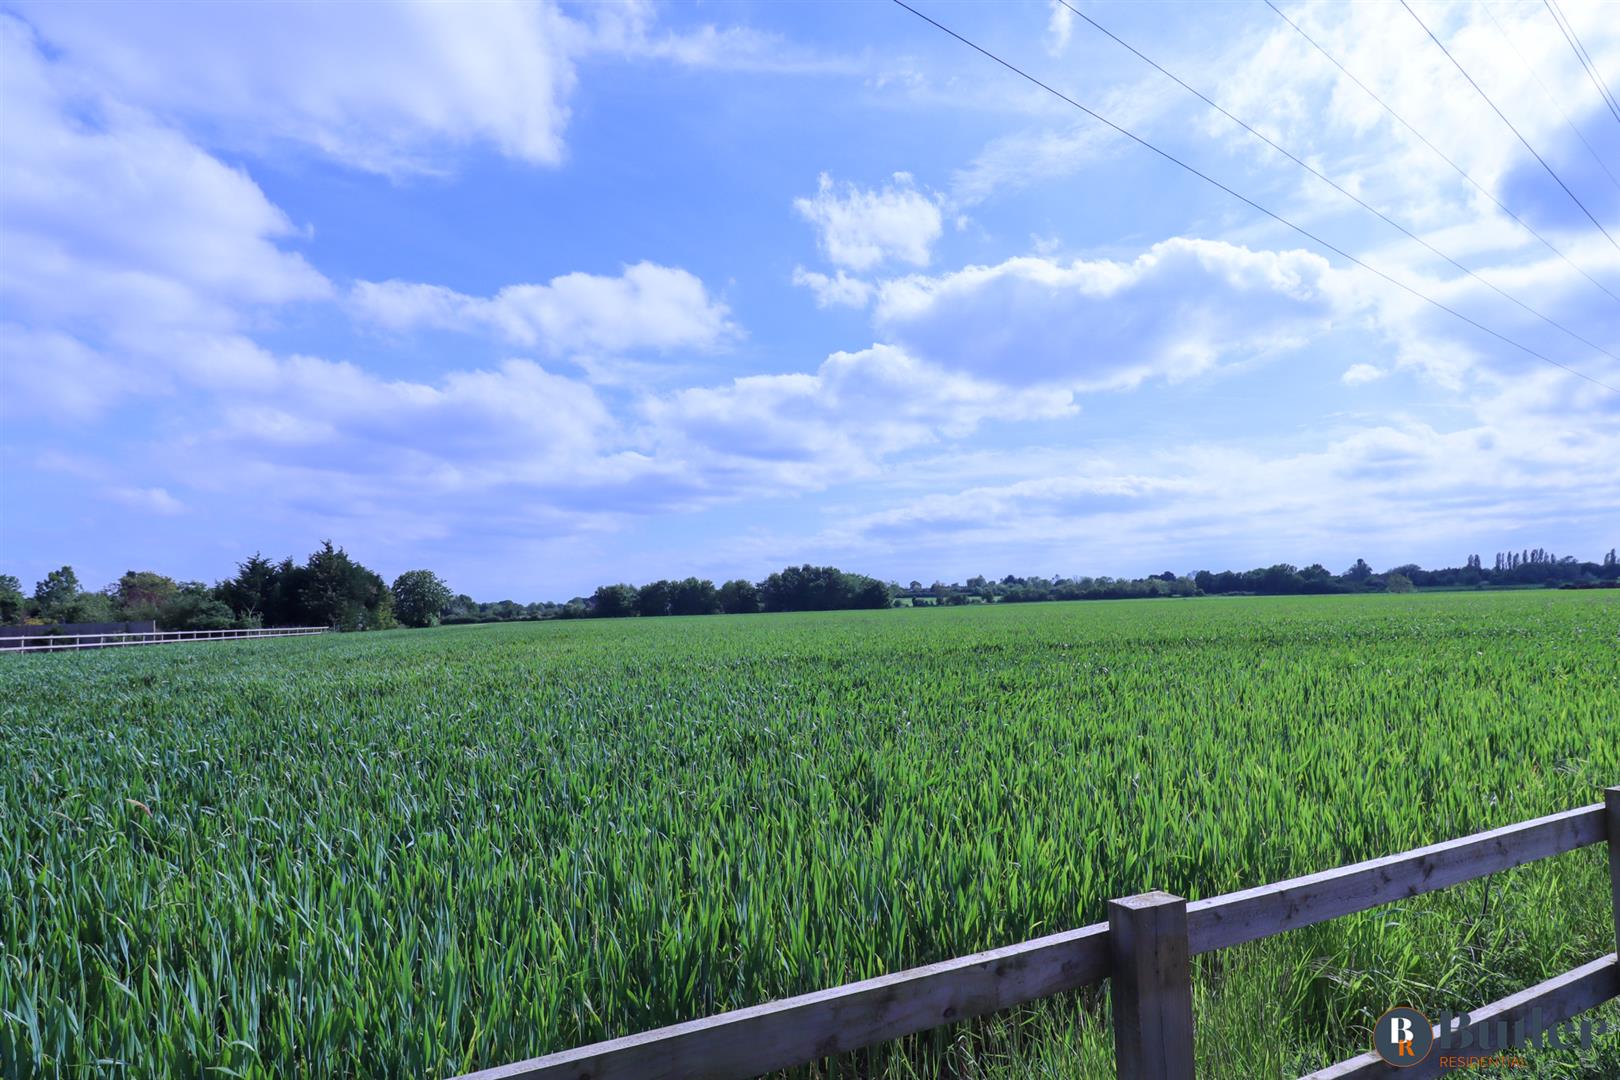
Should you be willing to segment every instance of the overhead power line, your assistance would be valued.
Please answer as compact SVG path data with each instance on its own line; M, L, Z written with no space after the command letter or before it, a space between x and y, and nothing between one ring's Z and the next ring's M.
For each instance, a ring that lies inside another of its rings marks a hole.
M1560 7L1550 0L1543 0L1544 5L1552 16L1592 82L1616 122L1620 124L1620 110L1613 95L1599 77L1594 62L1574 31L1573 25L1563 13Z
M1520 60L1523 66L1541 90L1544 97L1558 112L1568 128L1582 144L1595 162L1616 188L1620 190L1620 178L1617 178L1556 99L1551 91L1539 77L1534 67L1502 25L1493 12L1489 0L1483 0L1480 4L1505 42Z
M1469 83L1549 174L1616 249L1620 251L1620 244L1599 221L1508 118L1465 69L1445 45L1421 19L1406 0L1400 0L1401 4L1441 50Z
M1620 360L1620 356L1606 348L1591 341L1549 316L1521 301L1407 228L1376 207L1370 204L1288 150L1134 47L1066 0L1058 0L1062 5L1090 25L1285 157L1432 253L1525 311L1566 334L1573 339L1615 360Z
M1320 44L1296 23L1271 0L1266 0L1267 5L1311 46L1457 173L1503 212L1593 285L1620 304L1620 297L1596 279L1532 226L1520 217L1489 189L1476 180L1382 98L1351 72Z
M1522 352L1615 393L1620 393L1620 389L1556 360L1497 331L1371 265L1237 191L1149 141L1077 101L1015 65L930 17L903 0L892 0L897 5L963 44L1134 142L1319 245L1436 308Z

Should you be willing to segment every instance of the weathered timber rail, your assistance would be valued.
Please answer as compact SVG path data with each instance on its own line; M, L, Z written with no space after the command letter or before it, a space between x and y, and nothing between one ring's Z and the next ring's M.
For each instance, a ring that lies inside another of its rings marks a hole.
M68 635L42 635L23 637L0 637L0 652L33 652L149 645L186 642L240 640L314 635L328 632L330 628L322 626L228 630L160 631L137 633L91 633Z
M1120 1080L1189 1080L1194 1076L1191 956L1250 942L1475 879L1594 844L1607 843L1617 951L1468 1014L1470 1030L1488 1023L1540 1020L1543 1031L1620 994L1620 785L1599 803L1384 857L1191 903L1162 891L1111 901L1106 922L925 966L467 1074L462 1080L744 1080L1111 979L1116 1058ZM1438 1051L1419 1065L1395 1069L1370 1052L1312 1074L1309 1080L1438 1075Z

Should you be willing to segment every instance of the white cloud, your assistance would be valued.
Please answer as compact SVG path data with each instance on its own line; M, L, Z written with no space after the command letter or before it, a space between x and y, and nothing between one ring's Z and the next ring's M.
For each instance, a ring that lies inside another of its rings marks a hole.
M299 232L251 179L140 112L81 94L78 76L45 57L27 24L0 14L0 95L6 102L5 124L0 124L0 303L0 315L16 324L7 335L4 376L9 387L22 387L30 399L86 418L127 392L160 390L179 372L216 382L263 377L267 361L239 331L259 311L330 295L330 284L300 256L282 247Z
M696 349L711 349L737 333L725 304L710 297L701 279L684 270L643 262L627 267L618 278L572 272L552 279L549 283L511 285L489 298L469 296L441 286L394 281L357 283L351 295L351 306L360 317L388 330L401 331L422 327L465 331L486 330L513 344L544 347L552 352Z
M962 437L986 420L1048 419L1073 413L1070 394L1036 388L1016 390L930 365L891 345L876 345L858 352L835 352L814 373L744 376L725 386L692 388L646 402L645 409L658 455L685 462L715 483L728 477L752 490L761 487L822 487L836 479L867 474L888 456L942 439Z
M26 414L54 417L60 420L83 421L99 417L114 401L141 388L137 377L112 360L65 333L54 331L38 331L13 323L0 322L0 418L14 423Z
M848 182L841 187L823 172L816 195L794 200L795 211L818 228L821 248L832 263L858 271L869 270L890 259L924 267L931 260L931 247L942 233L941 212L937 201L916 190L911 176L897 172L892 183L879 190L863 190Z
M299 356L279 362L273 385L235 396L195 433L161 450L194 490L218 493L250 486L272 502L296 505L302 512L393 520L399 491L452 500L463 510L496 505L509 517L535 499L548 514L571 514L580 523L682 510L787 490L818 490L855 477L872 476L894 455L963 437L988 420L1026 420L1069 416L1075 409L1068 394L1036 388L1013 390L928 365L891 346L877 345L857 353L833 353L813 372L739 377L726 384L641 396L628 420L616 415L590 386L522 360L508 361L493 371L454 371L434 382L384 380L352 365Z
M615 447L621 436L606 406L586 383L550 372L528 360L508 360L492 370L453 370L431 381L384 379L355 365L296 355L279 362L272 385L203 404L187 435L149 451L161 467L174 471L192 490L217 498L246 488L262 494L261 513L291 512L320 520L360 522L360 528L421 528L418 499L452 500L456 508L437 528L453 528L463 515L528 515L537 520L614 502L631 472ZM406 491L419 509L400 502Z
M850 74L862 72L869 65L854 57L822 55L797 45L778 35L743 26L723 27L707 24L677 31L656 27L656 9L652 3L633 1L601 5L587 10L593 21L584 42L585 50L639 59L657 60L694 68L746 72L816 74Z
M874 320L888 337L937 364L1012 385L1047 384L1090 390L1131 386L1151 377L1187 378L1229 361L1299 344L1325 331L1334 317L1348 311L1355 297L1351 285L1321 257L1305 251L1257 251L1217 241L1176 238L1159 243L1129 263L1079 260L1066 264L1038 257L1017 257L993 266L973 266L935 277L915 275L883 283Z
M1050 13L1048 27L1048 43L1047 50L1050 55L1059 56L1067 49L1072 33L1074 14L1072 10L1058 0L1049 0Z
M1569 401L1561 399L1556 414L1525 414L1516 403L1525 390L1537 397L1562 384L1554 371L1498 397L1479 400L1475 418L1449 431L1404 418L1362 427L1339 425L1294 451L1268 453L1233 442L1193 442L1119 456L1028 449L1004 464L1020 475L917 497L878 511L853 514L831 527L818 543L843 551L901 550L913 558L1018 549L1030 559L1071 572L1118 572L1129 567L1099 565L1094 554L1075 567L1072 552L1129 552L1132 563L1177 559L1189 550L1236 549L1249 566L1354 553L1404 559L1441 537L1496 536L1553 522L1594 524L1617 519L1620 499L1620 426L1598 419L1578 437L1567 429ZM1256 535L1254 522L1266 521L1263 538Z
M104 310L112 293L193 325L201 319L217 326L225 303L277 303L325 295L327 284L299 255L280 250L274 242L295 236L297 229L244 172L228 167L146 115L75 92L76 76L44 58L26 23L0 15L0 68L7 115L0 137L1 219L8 235L4 285L27 302L29 309L83 316Z
M170 516L183 513L187 507L162 487L141 488L137 487L117 487L109 490L108 495L118 502L144 513Z
M1352 386L1364 385L1382 379L1387 375L1389 371L1367 363L1355 363L1345 370L1340 379L1345 385Z
M1220 103L1410 227L1431 228L1481 219L1505 220L1496 208L1423 143L1280 19L1262 35L1240 42L1221 63ZM1546 231L1549 221L1578 213L1414 19L1397 4L1291 6L1286 14L1348 70L1486 188ZM1565 113L1578 125L1603 107L1552 18L1541 4L1430 4L1417 9L1425 23L1517 127L1580 190L1611 185L1565 122ZM1603 65L1620 63L1620 24L1571 4L1585 41ZM1270 162L1271 152L1223 119L1208 114L1209 134ZM1313 183L1300 190L1319 212L1343 212L1347 205L1340 195ZM1530 238L1515 226L1501 234L1518 244Z
M873 286L868 282L850 276L841 269L832 277L824 274L796 267L792 279L795 285L810 288L815 295L817 307L842 306L862 308L867 305L873 292Z
M426 3L393 5L236 3L227 5L29 4L22 9L69 64L95 72L96 79L120 100L154 112L213 126L212 136L228 144L273 138L300 142L357 168L388 172L437 168L445 151L480 141L527 163L556 164L563 155L562 136L574 74L568 51L585 32L551 4L492 1L471 6Z
M854 73L865 65L848 57L821 55L752 28L703 25L681 31L660 28L654 5L634 2L564 10L552 0L488 0L475 4L400 2L360 4L282 4L253 0L225 5L162 4L55 4L25 0L20 9L70 66L91 73L97 88L132 106L206 130L205 142L259 150L266 141L297 142L354 168L388 174L446 171L458 151L479 144L531 165L556 166L566 157L565 137L579 61L591 58L657 60L692 68L791 73Z

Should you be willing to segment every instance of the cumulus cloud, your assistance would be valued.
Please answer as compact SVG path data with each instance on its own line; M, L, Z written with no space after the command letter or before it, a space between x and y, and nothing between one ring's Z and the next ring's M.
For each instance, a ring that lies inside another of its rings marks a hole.
M822 55L746 26L660 27L653 4L634 2L566 10L552 0L488 0L472 6L448 3L278 4L258 0L206 7L179 3L65 5L25 0L18 8L68 63L93 76L100 90L133 107L206 130L206 142L260 150L269 140L302 145L353 168L392 175L448 171L460 150L483 145L520 162L546 167L562 163L578 62L595 57L662 61L690 68L769 72L850 73L860 68L847 58Z
M296 355L279 362L273 384L242 395L194 433L163 449L195 489L217 493L250 485L312 514L394 518L399 490L455 501L462 509L500 505L504 514L532 499L547 513L576 515L580 523L694 509L749 496L821 489L853 478L870 477L897 454L963 437L988 420L1055 419L1075 412L1070 394L1035 388L1019 390L940 370L889 345L832 354L813 371L740 377L722 384L640 395L628 415L616 412L591 386L524 360L509 360L493 370L453 371L434 381L385 380L354 365Z
M590 386L526 360L508 360L490 369L454 370L432 379L386 379L353 364L293 355L280 361L270 385L221 400L200 411L183 435L149 451L149 467L173 470L198 497L226 497L245 488L262 493L260 511L340 523L372 533L441 536L474 520L493 530L522 517L535 526L571 517L580 528L591 515L611 510L635 472L635 459L617 449L622 437L607 407ZM421 516L423 498L455 511Z
M424 327L465 331L487 331L512 344L543 347L554 353L588 350L622 351L644 349L712 348L737 333L725 304L710 297L701 279L684 270L643 262L627 267L618 278L572 272L542 284L508 285L492 297L472 297L441 286L395 281L357 283L351 295L351 307L360 317L388 330L401 331Z
M75 73L48 59L27 23L0 13L0 94L6 102L6 122L0 125L0 249L0 316L14 323L6 340L4 372L7 387L85 418L127 392L158 390L181 369L217 382L262 376L265 359L239 332L256 311L329 296L329 281L288 245L300 232L245 173L227 166L149 115L84 94Z
M1080 259L1068 264L1038 257L1017 257L993 266L976 266L934 277L912 275L883 283L874 319L888 337L941 366L1016 385L1049 384L1091 390L1131 386L1151 377L1183 379L1211 369L1220 363L1303 342L1320 333L1351 303L1353 292L1324 258L1305 251L1257 251L1218 241L1177 238L1157 244L1131 262Z
M574 73L569 51L585 32L550 3L509 3L498 0L468 8L450 4L394 4L384 18L375 5L242 3L227 5L27 4L21 9L68 62L89 70L120 100L146 110L214 126L213 134L223 142L268 138L301 142L354 167L388 173L436 168L446 151L479 141L519 160L550 166L560 161Z
M815 296L818 307L842 306L862 308L868 304L874 289L869 282L850 276L842 269L832 276L798 267L794 272L792 281L796 285L809 288Z
M1188 550L1238 548L1251 565L1323 556L1365 545L1360 554L1406 558L1442 537L1497 536L1556 520L1590 529L1620 514L1620 426L1591 413L1580 437L1568 430L1569 412L1525 411L1522 396L1556 395L1560 411L1571 407L1556 373L1534 374L1512 391L1478 400L1473 418L1451 429L1409 419L1357 427L1340 424L1292 451L1267 452L1235 442L1196 442L1160 447L1128 459L1075 452L1016 455L1004 465L1019 476L916 497L878 511L849 515L819 540L836 549L876 551L899 544L907 553L1001 551L1012 540L1043 560L1061 557L1071 572L1118 572L1129 567L1073 566L1065 552L1130 551L1132 560L1172 560ZM1264 538L1255 537L1254 522L1266 521Z
M1383 378L1389 373L1385 370L1371 364L1363 363L1355 363L1345 370L1341 377L1341 381L1347 386L1358 386L1373 382Z
M989 381L946 371L887 344L855 352L835 352L812 373L744 376L722 386L690 388L645 404L657 452L692 463L693 467L755 486L821 487L835 479L867 474L889 455L947 438L964 436L987 419L1041 419L1065 416L1075 411L1070 394L1036 388L1010 389Z
M297 355L279 364L275 384L262 393L242 398L245 407L228 411L225 426L214 431L289 445L369 444L444 453L471 446L491 454L486 467L499 468L498 448L519 449L526 464L542 469L593 452L599 435L611 425L608 412L589 386L524 360L507 360L496 370L454 370L434 382L383 379L356 365Z
M1506 218L1417 137L1280 20L1260 38L1243 41L1221 64L1220 102L1377 206L1392 208L1409 225L1430 228L1483 219L1502 223ZM1370 89L1493 194L1539 225L1585 227L1585 221L1417 23L1398 5L1303 5L1288 9L1288 16ZM1553 157L1554 165L1602 216L1620 207L1612 181L1570 128L1604 109L1552 18L1541 5L1454 4L1421 8L1424 21L1534 146ZM1596 55L1620 63L1620 36L1614 20L1584 16L1579 5L1571 5L1585 42ZM1269 155L1265 148L1225 121L1210 116L1208 133L1247 153ZM1338 196L1322 187L1302 189L1323 211L1343 209ZM1511 225L1495 235L1513 246L1536 241Z
M932 246L942 233L942 218L938 202L917 190L909 174L896 172L891 183L880 190L861 189L850 183L838 186L828 174L822 173L816 195L794 200L794 208L803 218L817 227L822 251L832 263L858 271L869 270L887 261L898 261L921 267L930 263Z

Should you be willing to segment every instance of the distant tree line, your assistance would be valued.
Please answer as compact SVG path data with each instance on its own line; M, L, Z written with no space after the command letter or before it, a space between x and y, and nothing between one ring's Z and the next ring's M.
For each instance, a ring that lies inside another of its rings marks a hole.
M1286 563L1243 571L1200 571L1180 576L1170 571L1138 579L1099 577L1055 578L1007 576L996 582L980 576L959 584L913 582L895 590L896 603L923 606L1068 600L1119 599L1214 595L1303 595L1370 592L1408 592L1420 588L1582 587L1620 582L1620 559L1613 548L1598 562L1584 562L1571 557L1558 557L1542 548L1497 554L1494 567L1486 569L1479 555L1469 555L1461 567L1426 570L1415 564L1404 564L1379 573L1362 558L1338 575L1318 563L1302 568Z
M452 597L441 613L441 624L448 625L518 621L529 621L558 618L582 617L587 613L585 597L577 597L567 602L542 601L525 604L510 600L480 602L465 594L459 594Z
M722 614L888 608L891 604L894 586L864 575L848 573L831 566L805 565L780 570L757 583L742 579L728 581L718 587L710 580L691 577L678 581L660 580L637 587L625 583L600 586L586 602L584 614L600 618Z
M1496 554L1493 568L1485 568L1479 554L1467 556L1464 566L1427 570L1415 564L1404 564L1378 574L1361 558L1341 575L1333 575L1318 564L1299 570L1285 564L1239 574L1199 572L1193 579L1204 594L1243 592L1263 594L1406 591L1412 588L1466 588L1589 585L1620 581L1620 560L1613 548L1598 562L1585 562L1569 556L1559 557L1541 548Z
M455 593L430 570L411 570L389 583L327 540L301 564L288 557L276 563L256 553L240 564L234 577L211 585L133 569L100 591L84 591L70 565L51 572L26 596L16 576L0 574L0 624L65 624L155 620L161 629L180 630L312 625L347 630L538 619L649 617L1079 600L1189 597L1207 595L1300 595L1370 592L1409 592L1419 588L1620 587L1620 559L1613 548L1598 562L1583 561L1539 548L1497 553L1489 568L1479 555L1469 555L1462 566L1430 570L1408 563L1379 572L1361 558L1339 575L1316 563L1302 569L1286 563L1243 571L1166 572L1142 578L1005 576L998 581L975 575L964 583L896 584L826 566L790 566L757 582L737 578L717 586L709 579L658 580L641 586L612 584L566 602L479 602Z
M49 572L26 597L16 577L0 574L0 623L49 625L153 620L163 630L196 630L293 626L326 626L343 630L385 629L399 625L424 626L435 624L452 600L450 591L430 570L407 571L391 585L327 540L301 564L289 557L274 562L257 553L240 563L235 576L211 586L199 581L180 582L152 571L129 571L100 591L84 591L71 565Z

